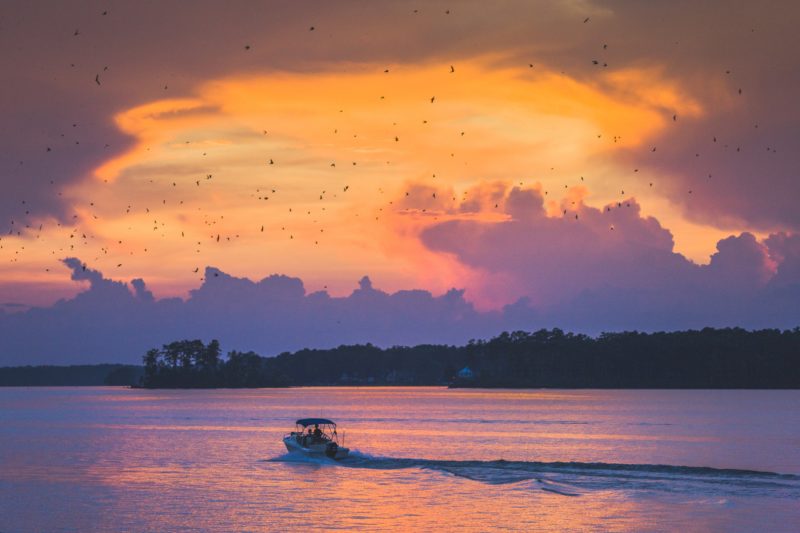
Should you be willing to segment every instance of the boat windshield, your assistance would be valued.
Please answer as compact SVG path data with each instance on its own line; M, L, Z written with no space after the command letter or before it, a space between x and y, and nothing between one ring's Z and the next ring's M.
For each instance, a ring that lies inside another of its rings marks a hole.
M331 421L326 420L322 422L323 419L303 419L297 421L296 425L297 427L295 434L322 441L338 441L338 437L336 429L336 424ZM305 423L310 420L315 421L311 423ZM318 422L315 420L321 420Z

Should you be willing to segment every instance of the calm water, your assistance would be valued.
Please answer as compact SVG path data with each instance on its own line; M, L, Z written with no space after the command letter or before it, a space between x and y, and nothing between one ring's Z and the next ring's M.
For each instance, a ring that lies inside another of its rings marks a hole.
M766 531L796 531L800 526L800 391L476 391L435 388L310 388L277 390L147 391L112 388L0 388L0 531L247 531L303 529L431 530ZM279 440L297 417L326 416L339 422L354 456L340 463L291 456Z

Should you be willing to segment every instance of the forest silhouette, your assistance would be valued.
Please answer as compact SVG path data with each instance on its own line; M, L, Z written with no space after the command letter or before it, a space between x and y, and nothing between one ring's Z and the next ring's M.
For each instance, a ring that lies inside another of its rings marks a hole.
M307 349L266 358L254 352L231 351L223 358L219 341L184 340L173 342L148 351L143 357L144 373L138 386L149 388L280 387L291 386L374 385L450 385L455 387L562 388L800 388L800 329L748 331L740 328L706 329L696 331L645 333L636 332L604 333L596 338L581 334L566 333L560 329L506 332L488 340L473 340L464 346L430 345L382 348L370 344L344 345L330 349Z

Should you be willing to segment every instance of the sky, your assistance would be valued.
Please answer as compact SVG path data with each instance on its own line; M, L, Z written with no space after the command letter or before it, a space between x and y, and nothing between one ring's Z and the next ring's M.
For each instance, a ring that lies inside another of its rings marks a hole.
M0 117L0 181L0 330L10 342L0 354L0 363L136 360L149 347L187 336L221 337L224 347L272 352L348 342L395 343L460 342L510 329L562 328L594 334L604 330L665 330L704 326L793 327L800 325L800 122L798 59L800 6L792 2L660 2L571 0L560 2L203 2L3 2L0 6ZM106 346L113 337L131 340L111 354Z

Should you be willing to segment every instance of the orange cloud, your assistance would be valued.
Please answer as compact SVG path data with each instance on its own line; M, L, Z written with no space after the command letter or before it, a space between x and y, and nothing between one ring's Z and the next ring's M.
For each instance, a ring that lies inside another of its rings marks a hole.
M639 200L647 209L649 191L641 184L630 184L629 169L621 170L612 158L614 149L639 145L662 129L671 114L698 115L703 108L658 71L630 70L610 73L594 86L551 71L492 67L492 57L460 62L453 73L447 64L397 65L388 70L374 65L339 64L325 72L237 76L206 82L189 98L160 100L123 111L114 118L119 128L136 140L132 149L95 169L96 179L66 192L80 214L79 225L95 236L80 248L102 271L145 274L158 293L180 293L196 283L194 269L211 263L239 275L254 277L283 271L309 280L310 286L345 291L366 272L388 290L419 284L444 289L477 274L449 257L421 247L416 236L428 222L447 216L500 217L506 184L537 185L552 216L565 201L604 203L617 198L622 187L640 190ZM405 212L402 224L394 214Z

